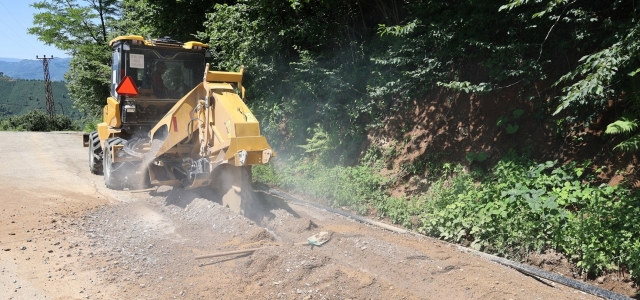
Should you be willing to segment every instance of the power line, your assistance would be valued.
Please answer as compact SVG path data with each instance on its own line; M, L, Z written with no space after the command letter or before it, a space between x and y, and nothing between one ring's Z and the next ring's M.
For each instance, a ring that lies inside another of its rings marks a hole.
M21 26L24 27L17 18L15 18L8 8L1 2L0 1L0 5L1 5L6 9L9 14L16 22L17 23Z
M9 14L20 26L23 26L13 15L7 7L1 2L0 3L0 4ZM21 40L25 42L30 46L34 48L37 48L30 42L19 35L17 35ZM10 29L14 32L18 32L10 26L1 18L0 17L0 21L4 24Z
M10 40L14 41L15 44L15 40L11 37L2 31L0 31L1 35L2 34Z

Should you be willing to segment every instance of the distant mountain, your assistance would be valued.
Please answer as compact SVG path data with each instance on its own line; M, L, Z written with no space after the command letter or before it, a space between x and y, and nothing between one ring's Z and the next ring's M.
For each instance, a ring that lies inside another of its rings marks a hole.
M37 79L42 80L44 77L42 62L36 59L30 60L6 61L11 59L0 59L0 72L4 73L4 75L17 79ZM64 75L69 68L70 58L55 58L49 61L49 65L50 77L52 81L64 81Z
M11 62L18 62L22 60L23 59L9 58L0 57L0 61Z

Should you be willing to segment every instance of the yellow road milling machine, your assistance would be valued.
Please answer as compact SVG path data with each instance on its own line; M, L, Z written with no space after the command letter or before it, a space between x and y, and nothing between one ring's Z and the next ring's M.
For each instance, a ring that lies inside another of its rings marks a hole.
M84 145L89 148L89 161L90 171L95 174L103 174L106 186L112 190L139 189L162 185L181 186L187 189L203 186L213 186L222 196L222 203L234 211L243 214L250 208L254 200L251 185L251 165L266 164L275 155L264 136L260 134L259 123L243 101L245 90L242 85L243 69L238 72L210 71L205 59L209 56L208 45L198 42L181 43L168 37L148 40L140 36L120 36L109 42L113 50L110 94L103 109L103 122L97 125L97 130L83 136Z

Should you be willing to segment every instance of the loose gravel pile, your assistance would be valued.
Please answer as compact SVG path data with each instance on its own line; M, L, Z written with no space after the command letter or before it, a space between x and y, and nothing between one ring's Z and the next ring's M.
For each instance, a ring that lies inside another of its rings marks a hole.
M272 299L421 299L428 295L438 295L456 298L484 298L488 289L498 291L497 284L508 282L509 276L520 275L513 270L498 268L503 275L492 273L485 265L469 263L464 255L439 241L406 234L402 235L385 231L318 209L288 204L281 200L257 194L263 210L252 221L229 210L215 201L217 195L208 189L188 191L178 189L163 188L150 193L137 195L134 201L100 207L78 219L77 233L85 235L87 244L93 251L83 258L85 264L96 269L101 282L120 291L124 299L239 299L249 298ZM331 239L321 247L297 244L322 231L331 233ZM252 248L261 248L255 252L197 260L196 256ZM469 282L468 270L486 274L462 289L456 282L462 280ZM101 294L92 291L91 298L101 298ZM518 298L518 291L510 294Z

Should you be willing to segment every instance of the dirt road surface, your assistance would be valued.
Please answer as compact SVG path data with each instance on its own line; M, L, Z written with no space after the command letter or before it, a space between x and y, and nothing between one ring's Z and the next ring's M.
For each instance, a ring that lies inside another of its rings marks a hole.
M87 148L83 148L81 133L44 133L0 132L0 278L0 299L596 299L591 296L566 287L528 277L516 271L459 251L454 247L437 240L408 234L399 234L363 224L325 211L289 203L262 195L266 210L252 221L236 214L218 204L215 194L206 189L187 191L165 187L149 191L113 191L105 188L103 178L89 173ZM267 247L254 253L199 260L193 259L198 255L257 247ZM321 231L332 232L331 239L321 247L294 245Z

